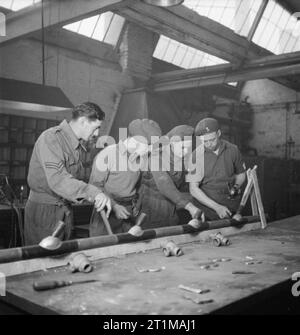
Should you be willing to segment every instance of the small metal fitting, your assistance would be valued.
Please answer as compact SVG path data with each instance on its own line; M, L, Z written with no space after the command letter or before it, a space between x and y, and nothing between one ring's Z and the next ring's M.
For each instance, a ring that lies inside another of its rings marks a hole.
M83 253L79 253L78 255L77 253L69 263L70 268L71 272L81 272L88 273L92 271L93 269L93 267L86 255Z
M212 236L213 243L216 247L223 246L228 246L230 243L229 239L225 237L219 232L218 233Z
M173 256L178 256L176 257L183 255L183 253L182 249L177 246L173 241L169 241L163 248L163 251L166 257Z

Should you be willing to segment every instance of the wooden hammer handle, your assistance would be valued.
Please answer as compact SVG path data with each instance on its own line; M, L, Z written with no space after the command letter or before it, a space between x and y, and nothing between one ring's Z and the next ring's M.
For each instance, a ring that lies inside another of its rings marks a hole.
M101 210L100 212L101 216L106 228L109 235L113 235L113 233L109 222L107 218L104 210Z
M64 224L66 223L60 220L58 223L58 225L52 235L53 237L57 237L62 232L65 227L66 224Z

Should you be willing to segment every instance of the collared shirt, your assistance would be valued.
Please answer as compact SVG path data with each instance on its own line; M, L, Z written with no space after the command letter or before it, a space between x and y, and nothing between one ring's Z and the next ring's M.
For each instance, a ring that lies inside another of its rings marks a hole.
M213 152L205 150L203 155L204 157L204 170L199 168L199 172L195 174L189 172L186 178L186 182L199 182L202 184L200 186L212 188L223 188L227 187L227 183L233 181L235 175L245 172L245 165L242 159L241 154L237 146L225 140L221 140L219 149L218 154ZM203 162L197 162L196 160L196 164L203 164ZM192 155L195 159L195 150Z
M82 163L80 159L80 153L82 149L81 144L68 123L65 119L57 126L48 129L42 133L35 144L29 166L28 178L28 183L31 190L40 193L48 194L56 198L60 198L75 202L79 202L84 199L93 202L95 198L101 191L94 186L86 183L78 179L82 173Z
M102 189L111 196L113 205L120 199L134 197L137 192L137 185L141 175L141 171L144 165L144 161L141 161L141 165L135 162L130 162L130 157L124 144L121 140L118 144L110 145L98 153L94 160L89 182L94 185Z

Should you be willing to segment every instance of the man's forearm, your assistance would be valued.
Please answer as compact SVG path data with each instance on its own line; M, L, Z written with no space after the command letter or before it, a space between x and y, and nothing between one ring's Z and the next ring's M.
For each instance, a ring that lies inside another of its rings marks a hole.
M214 210L216 210L216 207L220 205L206 195L199 187L198 185L192 183L191 182L189 187L191 195L202 204Z

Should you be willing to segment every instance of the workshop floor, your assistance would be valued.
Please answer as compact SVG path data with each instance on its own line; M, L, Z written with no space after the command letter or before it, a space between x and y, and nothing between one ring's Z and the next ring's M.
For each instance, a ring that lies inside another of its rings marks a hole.
M94 263L94 271L88 274L71 274L66 267L58 268L9 278L7 285L8 295L7 300L25 306L31 313L51 312L65 314L103 314L107 315L128 314L202 314L211 312L290 278L294 272L300 271L300 216L272 224L267 229L238 234L230 238L231 244L226 247L215 247L211 243L197 242L181 245L184 255L177 257L165 257L162 250L155 250L100 260ZM43 292L35 292L32 288L32 283L40 279L71 280L95 279L99 281L93 283L76 285ZM180 289L179 285L200 289L206 289L211 291L203 294L193 293ZM150 269L161 271L153 272L143 272ZM241 274L232 274L237 271Z

